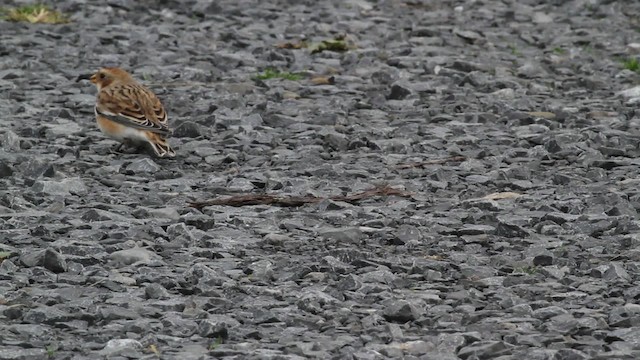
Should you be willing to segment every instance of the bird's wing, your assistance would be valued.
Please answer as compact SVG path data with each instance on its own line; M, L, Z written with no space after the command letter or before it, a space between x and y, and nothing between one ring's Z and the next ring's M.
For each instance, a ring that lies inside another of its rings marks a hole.
M99 92L95 110L96 114L106 117L108 119L126 126L138 129L145 130L161 134L167 134L171 131L168 126L168 116L159 99L148 89L138 84L127 83L129 84L116 84L103 89Z

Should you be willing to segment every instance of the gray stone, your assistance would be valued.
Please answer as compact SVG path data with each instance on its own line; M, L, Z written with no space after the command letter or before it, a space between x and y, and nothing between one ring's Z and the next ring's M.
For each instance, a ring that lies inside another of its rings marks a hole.
M213 289L227 283L231 283L229 277L221 271L214 269L202 264L194 264L184 273L185 280L197 286L201 292L206 293L213 291Z
M630 281L631 277L629 274L620 263L612 263L604 273L603 278L606 280L617 280Z
M10 163L5 162L2 160L0 160L0 178L5 178L10 177L12 176L14 172L13 168Z
M174 238L183 236L189 238L191 237L191 232L185 223L181 222L168 226L166 231L168 235Z
M324 136L324 140L327 145L333 149L343 151L347 149L348 147L349 141L347 137L341 134L333 133L329 133Z
M261 115L256 113L253 113L241 119L241 125L244 126L249 126L253 128L254 128L263 124L263 120Z
M579 323L576 318L569 314L562 314L553 317L548 320L547 328L549 331L556 332L562 334L569 334L575 332L578 327L579 327Z
M0 143L2 147L2 149L8 152L16 152L20 151L20 137L14 132L10 130L7 130L0 139Z
M608 332L607 336L613 340L618 340L618 339L623 341L628 342L634 346L637 346L640 342L640 327L635 326L637 327L633 327L622 329L613 330Z
M202 128L199 124L189 121L184 121L173 130L172 136L179 138L196 138L202 136L203 133Z
M231 191L242 192L248 192L252 191L255 187L253 182L249 179L243 178L234 178L227 184L227 188Z
M100 352L101 355L109 357L112 357L120 355L125 355L128 357L133 356L137 353L141 353L144 349L144 346L139 341L132 339L128 339L113 339L108 341Z
M591 359L591 356L584 352L576 349L559 349L556 355L556 358L558 358L570 360L578 360Z
M51 162L39 159L32 159L25 164L21 165L22 175L27 178L36 179L42 176L47 177L52 177L55 173L55 168Z
M208 319L203 319L205 320L200 321L198 325L198 333L201 337L206 338L227 338L228 334L228 328L226 323Z
M156 254L148 250L140 248L132 248L130 249L116 251L110 254L110 258L114 261L120 264L125 265L130 265L136 263L148 263L152 260L157 258Z
M148 209L148 212L150 216L154 218L167 219L174 220L176 221L180 219L180 215L176 209L172 207L164 207L166 208L152 209Z
M363 234L361 230L357 228L344 228L340 229L325 229L320 232L320 236L326 239L336 241L340 243L352 243L350 244L358 243L363 238Z
M539 254L534 257L532 261L534 266L547 266L552 265L554 261L554 257L552 253L548 252L547 253Z
M345 274L349 272L353 267L332 256L326 256L321 259L320 264L320 269L324 271L328 271L339 274Z
M161 170L161 168L156 162L149 158L144 158L142 159L136 160L127 165L126 169L136 174L143 173L155 173Z
M170 296L168 292L162 285L156 283L152 283L145 286L145 295L147 299L168 299Z
M548 307L540 308L533 311L532 316L539 319L545 320L552 317L560 315L567 314L567 310L557 306L550 306Z
M191 319L186 319L176 313L170 313L165 314L162 318L162 323L164 327L167 334L171 336L181 337L188 337L193 335L197 333L198 327L197 322Z
M40 306L25 312L22 320L27 323L32 324L47 324L52 325L57 323L69 321L73 318L72 314L61 310L55 307L51 306Z
M402 100L406 98L412 94L412 92L410 89L399 84L395 84L391 86L390 92L388 96L388 99L393 100Z
M391 301L385 308L384 311L384 317L389 321L394 322L403 323L416 320L420 315L421 311L414 305L404 300Z
M422 234L420 230L416 227L411 225L401 225L396 232L396 236L401 243L406 243L410 241L418 241L422 239Z
M60 181L48 180L38 180L33 184L32 189L37 192L43 193L49 195L81 195L86 194L88 190L83 181L79 178L70 178L68 179L64 179Z
M274 265L271 261L267 260L259 260L259 261L249 264L247 271L250 274L255 278L264 280L269 281L273 280L274 274Z
M483 341L485 342L474 343L470 345L464 347L459 350L458 355L462 358L468 358L474 356L481 359L492 358L497 358L499 355L504 353L509 349L509 345L503 342L499 341Z
M47 359L47 350L42 348L25 348L14 346L0 346L0 360L19 360L42 359Z
M29 267L41 266L55 273L59 273L67 271L67 266L66 262L60 253L50 248L33 252L24 253L20 258L21 263L26 266Z
M315 314L318 314L322 312L323 307L334 304L338 303L338 299L324 292L317 290L310 291L306 291L302 297L296 303L299 309Z
M140 314L137 312L123 307L117 306L111 306L107 305L99 308L98 311L98 319L107 323L114 322L120 320L134 320L139 318ZM117 291L123 291L122 289Z

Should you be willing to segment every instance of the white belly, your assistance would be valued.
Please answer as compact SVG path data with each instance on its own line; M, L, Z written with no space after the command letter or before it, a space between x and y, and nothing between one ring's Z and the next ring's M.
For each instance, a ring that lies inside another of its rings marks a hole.
M107 129L101 122L97 122L98 126L103 133L109 137L120 142L128 141L139 142L147 142L148 139L141 130L128 127L118 124L118 130L114 131L112 124Z
M148 138L145 136L145 132L139 129L132 128L107 119L106 117L99 116L96 106L94 110L96 117L98 127L104 134L111 138L120 142L130 141L131 142L149 142Z

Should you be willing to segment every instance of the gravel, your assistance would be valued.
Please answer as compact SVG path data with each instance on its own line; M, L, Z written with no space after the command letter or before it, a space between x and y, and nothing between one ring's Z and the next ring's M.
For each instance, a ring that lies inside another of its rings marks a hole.
M639 261L640 156L639 73L625 68L622 60L640 57L637 40L640 3L614 0L528 1L217 1L60 1L54 6L71 15L71 24L51 25L0 22L0 300L0 359L208 359L523 359L640 359ZM93 118L94 88L75 79L102 66L123 66L157 93L169 112L177 159L155 159L143 151L113 154L114 142L99 133ZM244 193L330 197L356 193L384 184L412 194L410 198L377 197L354 204L329 199L291 209L264 205L189 207L188 202ZM347 51L311 51L315 45L343 36ZM286 78L257 79L268 68L297 75ZM289 48L304 41L310 48ZM6 7L24 3L10 0Z

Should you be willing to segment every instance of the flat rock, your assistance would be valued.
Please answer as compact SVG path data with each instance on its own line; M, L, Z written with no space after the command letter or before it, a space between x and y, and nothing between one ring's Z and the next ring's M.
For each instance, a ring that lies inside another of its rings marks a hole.
M125 168L135 174L142 173L153 173L158 172L161 168L156 162L148 158L144 158L142 159L136 160L131 163Z
M122 250L114 252L110 254L110 258L116 262L124 265L128 265L136 263L149 263L153 259L157 258L157 255L145 249L139 248L132 248L130 249Z
M37 192L43 193L49 195L83 195L88 191L86 186L83 181L79 178L70 178L68 179L64 179L60 181L48 180L38 180L33 184L32 189Z
M28 267L41 266L51 271L56 273L65 272L67 269L67 265L64 259L60 253L52 249L47 249L45 250L40 250L35 252L31 252L23 254L20 258L21 263Z

